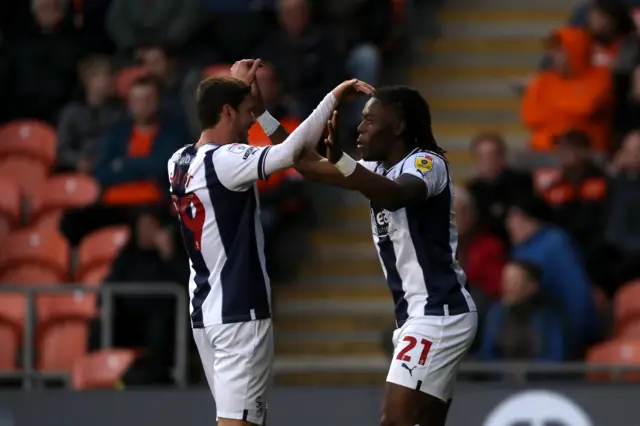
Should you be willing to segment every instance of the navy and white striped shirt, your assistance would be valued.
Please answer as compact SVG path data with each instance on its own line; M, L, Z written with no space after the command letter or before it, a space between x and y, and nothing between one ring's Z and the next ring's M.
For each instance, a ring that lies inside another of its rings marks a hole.
M445 159L430 151L417 149L387 171L379 162L360 162L365 168L394 180L403 174L409 174L423 180L426 187L424 202L391 212L371 206L371 217L373 237L386 278L394 299L396 322L399 327L412 317L454 315L475 311L476 307L466 287L466 276L456 260L458 234L453 211L453 186Z

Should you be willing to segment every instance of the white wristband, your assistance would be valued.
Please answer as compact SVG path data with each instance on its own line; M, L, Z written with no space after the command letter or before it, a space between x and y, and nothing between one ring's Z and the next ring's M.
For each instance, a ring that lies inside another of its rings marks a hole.
M266 110L256 119L266 134L267 136L271 136L278 128L281 124Z
M354 172L356 168L358 163L352 158L345 153L344 152L339 161L335 163L335 167L346 177L350 176Z

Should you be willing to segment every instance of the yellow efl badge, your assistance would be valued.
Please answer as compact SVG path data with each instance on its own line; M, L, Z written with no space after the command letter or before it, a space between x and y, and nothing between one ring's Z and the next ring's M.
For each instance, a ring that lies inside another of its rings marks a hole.
M423 156L420 156L416 157L415 164L416 169L417 169L422 172L427 172L431 171L433 165L433 161L431 157L427 155Z

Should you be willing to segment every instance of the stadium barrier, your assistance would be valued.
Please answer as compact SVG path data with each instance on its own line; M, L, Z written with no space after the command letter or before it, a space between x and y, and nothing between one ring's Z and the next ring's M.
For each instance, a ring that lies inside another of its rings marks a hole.
M101 348L108 348L112 347L114 309L113 300L115 296L131 295L144 296L173 296L176 302L175 365L173 376L180 389L186 387L187 383L188 317L188 302L185 290L177 284L173 283L118 283L114 285L100 286L85 286L73 284L64 284L56 286L31 286L4 284L0 285L0 293L11 294L23 294L26 299L26 310L25 314L22 350L22 370L13 372L0 371L0 379L22 379L23 389L29 390L42 380L55 379L69 382L68 372L43 373L36 370L34 356L35 343L34 339L37 318L35 303L36 295L49 294L72 294L82 296L89 293L98 293L101 300L101 305L99 309L101 332Z
M636 423L634 414L638 403L638 385L610 384L575 384L548 382L536 384L535 388L496 383L488 384L459 384L446 426L631 426ZM56 391L42 392L0 392L0 426L36 425L41 426L138 426L143 425L166 426L201 426L205 424L215 424L215 407L210 392L204 389L194 390L182 390L97 391L91 392ZM268 424L280 426L368 426L379 424L380 403L382 395L381 388L307 388L275 387L269 401Z

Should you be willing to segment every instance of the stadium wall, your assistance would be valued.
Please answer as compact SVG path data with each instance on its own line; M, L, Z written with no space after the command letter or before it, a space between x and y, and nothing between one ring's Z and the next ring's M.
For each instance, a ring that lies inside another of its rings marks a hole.
M459 386L447 426L593 426L597 425L618 426L630 426L636 423L634 414L640 397L640 388L632 385L599 385L581 384L563 385L557 383L526 388L496 384ZM215 409L210 393L205 390L169 391L153 390L80 392L61 391L27 392L0 392L0 426L115 426L201 426L205 424L215 424ZM279 426L369 426L378 424L381 395L381 389L350 388L276 388L272 398L268 424Z

